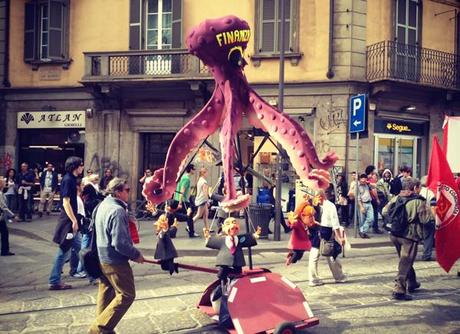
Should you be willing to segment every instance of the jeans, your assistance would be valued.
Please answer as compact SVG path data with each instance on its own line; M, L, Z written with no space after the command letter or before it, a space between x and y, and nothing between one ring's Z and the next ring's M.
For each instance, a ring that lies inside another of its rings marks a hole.
M22 220L28 219L32 219L32 215L33 197L31 192L29 192L27 200L26 198L25 200L23 195L19 195L18 197L19 205L19 218Z
M422 255L422 259L425 260L430 260L432 256L432 253L434 242L435 224L432 220L428 223L423 225L423 242L424 250Z
M90 247L91 239L91 233L85 233L87 234L82 234L81 243L81 250L85 249ZM85 271L84 265L81 259L81 257L76 271L76 272L81 273L79 272Z
M362 204L364 208L364 213L360 212L359 232L363 233L367 233L370 227L374 220L374 211L371 202L367 202L367 203L363 202Z
M7 201L7 205L10 210L14 212L18 211L17 210L17 195L15 194L6 194L5 196Z
M132 304L135 298L135 289L133 272L128 262L125 263L112 265L101 263L101 269L104 274L100 278L96 310L96 318L90 328L89 333L93 334L100 333L114 333L114 329Z
M80 262L80 258L79 254L81 249L82 240L82 236L80 232L77 232L74 237L74 240L71 248L70 257L70 270L68 274L73 275L78 272L78 267Z
M49 284L51 285L55 285L60 283L61 281L61 275L62 269L65 263L66 258L67 258L70 251L70 249L64 253L60 247L59 246L54 262L49 278Z

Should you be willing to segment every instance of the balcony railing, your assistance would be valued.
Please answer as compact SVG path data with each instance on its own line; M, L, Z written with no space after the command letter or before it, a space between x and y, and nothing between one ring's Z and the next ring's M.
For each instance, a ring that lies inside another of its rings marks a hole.
M85 74L82 80L84 82L97 82L142 79L142 80L151 79L151 80L168 78L187 79L206 77L210 77L207 67L196 57L190 54L185 50L145 50L141 51L93 52L84 52L85 60Z
M392 41L383 41L367 47L367 81L374 82L384 80L391 80L416 83L429 86L451 89L460 89L460 58L458 55L430 49L422 48L417 46L404 44Z

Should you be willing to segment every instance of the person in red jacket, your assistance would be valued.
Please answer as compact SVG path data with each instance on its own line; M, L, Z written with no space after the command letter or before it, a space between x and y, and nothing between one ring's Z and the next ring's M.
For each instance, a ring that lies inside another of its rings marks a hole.
M303 257L304 252L311 249L311 243L309 237L308 228L315 224L314 216L315 214L315 210L311 204L310 199L307 198L297 207L295 211L288 214L288 221L292 230L288 245L289 252L286 261L286 265L289 265L298 261Z

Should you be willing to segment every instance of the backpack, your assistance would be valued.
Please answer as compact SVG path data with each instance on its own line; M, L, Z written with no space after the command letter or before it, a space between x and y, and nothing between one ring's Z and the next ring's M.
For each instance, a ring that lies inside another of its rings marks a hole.
M407 235L409 227L408 217L406 208L406 204L410 201L419 198L417 197L403 197L399 196L394 203L392 203L388 211L387 217L384 228L388 231L390 231L392 235L400 237L404 237Z

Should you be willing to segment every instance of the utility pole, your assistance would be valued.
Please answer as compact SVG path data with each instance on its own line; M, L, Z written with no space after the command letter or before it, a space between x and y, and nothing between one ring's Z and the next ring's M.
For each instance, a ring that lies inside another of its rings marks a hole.
M279 42L280 53L279 68L279 83L278 104L278 108L279 112L283 113L284 103L284 66L285 44L285 0L279 0L280 10L280 19ZM282 175L281 160L282 160L280 148L281 146L277 143L278 148L277 171L275 202L275 214L274 237L275 241L281 241L281 220L284 219L282 215L281 202L281 187L282 183L281 181Z

